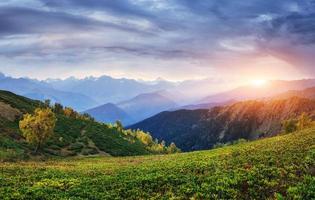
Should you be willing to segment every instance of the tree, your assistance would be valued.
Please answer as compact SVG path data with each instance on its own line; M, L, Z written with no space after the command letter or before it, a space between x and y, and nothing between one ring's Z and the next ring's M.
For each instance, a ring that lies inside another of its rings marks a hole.
M45 101L44 99L44 103L45 107L48 107L46 108L50 107L51 101L50 99L46 99Z
M122 131L124 128L122 123L120 122L122 121L117 120L115 123L115 128L116 126L118 131Z
M55 103L54 106L54 112L60 114L64 113L63 112L63 106L59 103Z
M77 113L71 108L69 107L65 107L64 111L64 115L68 117L75 118L77 117Z
M165 141L163 139L160 145L164 148L165 146Z
M48 138L53 135L56 119L55 114L48 108L37 108L34 113L35 114L25 114L19 124L20 129L27 142L28 142L35 145L35 153L39 152L38 151Z
M292 119L290 119L285 121L284 120L283 126L285 133L291 133L297 130L297 128L296 121Z
M301 113L303 114L299 117L297 124L297 126L298 130L302 130L310 126L312 122L311 118L305 113Z
M176 144L172 142L168 148L167 147L167 151L169 154L176 153L177 153L181 152L179 148L176 147L178 146L174 145Z
M147 146L151 146L153 144L153 140L151 135L140 130L137 130L136 132L136 136L143 144Z
M87 113L83 113L80 118L83 120L95 121L95 120L91 115Z

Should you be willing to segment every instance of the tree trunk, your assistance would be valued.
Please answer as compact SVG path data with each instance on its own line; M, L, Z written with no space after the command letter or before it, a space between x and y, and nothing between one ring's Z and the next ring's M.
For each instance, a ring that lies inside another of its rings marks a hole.
M34 153L35 154L37 154L40 148L41 144L40 142L38 143L37 143Z

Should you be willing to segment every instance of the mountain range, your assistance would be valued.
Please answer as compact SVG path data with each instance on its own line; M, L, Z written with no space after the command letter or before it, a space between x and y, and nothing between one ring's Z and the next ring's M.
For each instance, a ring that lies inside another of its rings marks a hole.
M175 108L175 110L182 110L180 109L191 110L206 109L210 109L214 107L228 105L236 102L238 101L231 99L233 100L218 102L203 103L197 104L191 104Z
M114 123L119 120L120 121L124 124L129 124L133 122L134 122L131 116L123 110L116 105L112 103L106 103L106 104L89 109L83 112L84 113L86 113L90 115L98 121L100 122L113 123Z
M281 131L281 127L283 120L294 119L303 113L307 114L313 118L315 113L315 87L300 91L289 91L269 99L249 100L238 102L230 105L215 107L211 109L169 111L160 113L152 117L128 127L132 129L141 129L149 132L155 137L168 143L175 142L179 148L185 151L199 150L212 148L216 143L225 143L240 139L254 140L261 137L272 136Z
M192 87L198 87L199 84L206 85L212 81L210 80L185 81L181 83L177 83L164 80L160 78L154 81L145 81L121 78L119 79L107 76L95 77L91 77L80 79L72 77L65 79L48 79L43 81L27 78L13 78L0 73L0 89L10 91L33 99L42 100L50 99L52 103L56 102L83 112L87 112L99 121L112 123L117 120L122 121L126 125L137 122L160 112L171 109L175 109L200 97L197 94L194 98L188 97Z
M132 99L120 102L116 104L109 103L84 111L84 112L89 114L97 120L102 122L113 123L117 120L119 120L125 125L129 125L136 122L143 120L156 114L162 111L168 110L177 107L177 104L173 101L158 92L154 93L147 93L138 95Z
M306 98L315 99L315 87L310 87L312 88L308 88L303 90L290 90L286 92L279 94L271 98L276 99L284 99L292 97L297 97Z
M50 99L52 103L58 102L81 112L86 112L90 114L99 121L112 123L117 120L122 121L124 125L129 125L140 121L164 111L186 109L190 110L201 109L209 109L216 106L228 105L237 101L253 99L259 99L268 98L288 91L299 90L315 86L315 79L310 79L290 81L270 81L265 85L261 87L257 87L252 85L247 85L216 94L213 94L215 88L216 82L210 79L196 80L191 80L180 82L172 82L160 78L154 81L146 81L121 78L113 78L109 76L93 77L88 77L83 79L79 79L72 77L65 79L49 79L41 81L28 78L12 78L0 73L0 89L9 91L34 99L41 100ZM222 87L218 86L217 91L222 91ZM211 93L214 95L205 95Z
M21 95L34 99L41 100L50 99L52 103L56 102L61 103L66 106L72 107L78 110L83 110L96 105L97 103L91 98L85 95L79 93L68 91L57 90L53 88L48 84L44 82L31 79L27 78L15 78L4 76L3 73L0 77L0 89L10 91L15 93Z
M230 105L231 104L241 100L258 99L263 99L277 95L287 91L298 89L304 89L308 87L315 86L315 79L304 79L306 80L282 81L270 81L265 85L260 87L249 85L241 87L204 98L195 102L195 104L179 105L175 105L181 101L177 99L177 103L172 100L177 98L172 92L165 90L152 93L141 94L129 100L117 103L116 106L127 113L128 115L124 115L118 120L122 121L126 126L145 119L146 118L163 111L187 109L187 110L208 109L218 106ZM97 111L98 108L94 108L92 113L88 109L86 112L90 114L98 120L104 113L104 107L101 107L100 111ZM111 122L115 121L117 117L113 117L110 121L107 117L105 122ZM125 116L133 116L132 119Z
M59 90L70 91L75 91L78 93L91 97L100 104L111 102L115 103L129 99L142 93L154 92L155 91L167 89L173 87L173 83L162 79L158 79L155 81L138 81L133 79L119 78L113 78L109 76L102 76L100 77L90 77L82 79L77 79L73 77L68 78L64 80L58 79L50 80L46 80L47 83L55 89Z
M140 129L151 133L152 137L169 144L173 142L184 151L200 150L213 148L217 143L228 143L240 139L253 140L265 137L273 136L281 131L283 120L294 119L305 113L314 119L315 115L315 87L302 90L289 91L274 96L270 98L232 102L207 109L188 110L184 109L172 111L167 111L159 113L138 123L125 127L134 130ZM144 117L158 111L149 108L152 104L167 106L159 109L167 109L167 107L176 107L175 103L169 100L158 93L149 93L136 96L129 101L124 101L117 104L106 104L96 109L91 109L89 113L99 114L100 110L104 112L100 116L99 121L106 120L115 120L106 116L116 116L128 120L135 120L133 117L137 117L139 112ZM27 98L15 95L9 92L1 91L0 94L0 120L0 129L7 133L11 129L17 130L17 125L10 123L16 121L24 113L29 112L35 108L43 104L38 101L34 101ZM94 142L99 143L97 137L101 137L104 131L108 133L109 129L102 129L101 124L91 122L94 126L87 126L81 121L71 121L60 114L60 119L56 131L64 137L68 137L67 134L74 134L73 129L80 134L80 126L75 126L76 123L82 123L87 131L88 129L93 137L94 131L98 131L98 136L93 138ZM116 105L123 107L133 115L127 113ZM100 129L93 129L98 126ZM142 108L137 106L142 104ZM127 121L129 124L133 121ZM104 126L109 128L112 126Z
M265 85L259 86L251 85L247 85L213 95L208 96L200 100L199 103L219 102L230 101L231 99L236 100L242 100L255 99L271 97L291 90L301 90L315 86L315 79L305 79L301 80L294 80L288 81L278 80L268 81Z

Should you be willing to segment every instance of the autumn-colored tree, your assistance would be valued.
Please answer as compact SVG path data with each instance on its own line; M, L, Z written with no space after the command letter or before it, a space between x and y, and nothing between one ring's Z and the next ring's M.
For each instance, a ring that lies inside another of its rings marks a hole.
M174 145L176 144L172 142L168 148L167 147L167 152L171 154L173 153L177 153L181 152L179 148L176 147L178 146Z
M310 126L312 122L311 118L305 113L301 113L303 114L299 117L298 123L297 121L297 126L298 130L301 130L306 128Z
M53 135L56 119L55 114L48 108L37 108L34 113L35 114L25 114L19 124L20 129L24 137L26 138L27 142L28 142L35 145L35 153L39 152L38 151L48 138Z
M136 136L143 144L147 146L151 146L153 144L153 140L151 135L140 130L138 130L137 129Z
M116 127L118 131L122 131L124 128L122 123L120 122L122 121L117 120L115 123L115 127Z
M64 115L68 117L76 118L77 114L73 109L69 107L65 107L64 111Z

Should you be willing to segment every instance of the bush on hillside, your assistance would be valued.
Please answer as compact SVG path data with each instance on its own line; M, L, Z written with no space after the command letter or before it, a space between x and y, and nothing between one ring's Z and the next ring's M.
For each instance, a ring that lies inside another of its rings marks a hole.
M171 154L174 153L179 153L182 151L175 145L176 144L172 142L167 149L167 153Z
M176 147L175 143L171 143L170 146L167 146L164 141L159 142L156 138L154 141L150 133L146 132L143 131L139 129L135 130L127 129L129 130L121 130L123 134L130 138L134 143L136 139L137 140L141 142L149 152L156 154L160 154L175 153L181 152L181 150L180 149Z
M291 133L296 131L297 129L296 120L290 119L283 122L283 128L285 133Z
M312 120L306 113L302 113L297 120L295 119L290 119L286 120L282 123L283 129L285 133L290 133L294 132L298 130L302 130L311 126L312 126Z
M212 149L213 147L213 149L220 148L232 145L240 144L248 142L246 139L240 138L240 139L225 143L220 143L220 142L213 145Z
M71 108L69 107L65 107L64 111L64 115L68 117L75 118L77 117L78 113Z
M63 106L61 104L57 103L55 103L53 109L54 112L58 114L63 114L64 110L63 111Z
M312 122L311 118L305 113L301 113L303 114L299 117L297 124L297 128L298 130L302 130L311 126Z

